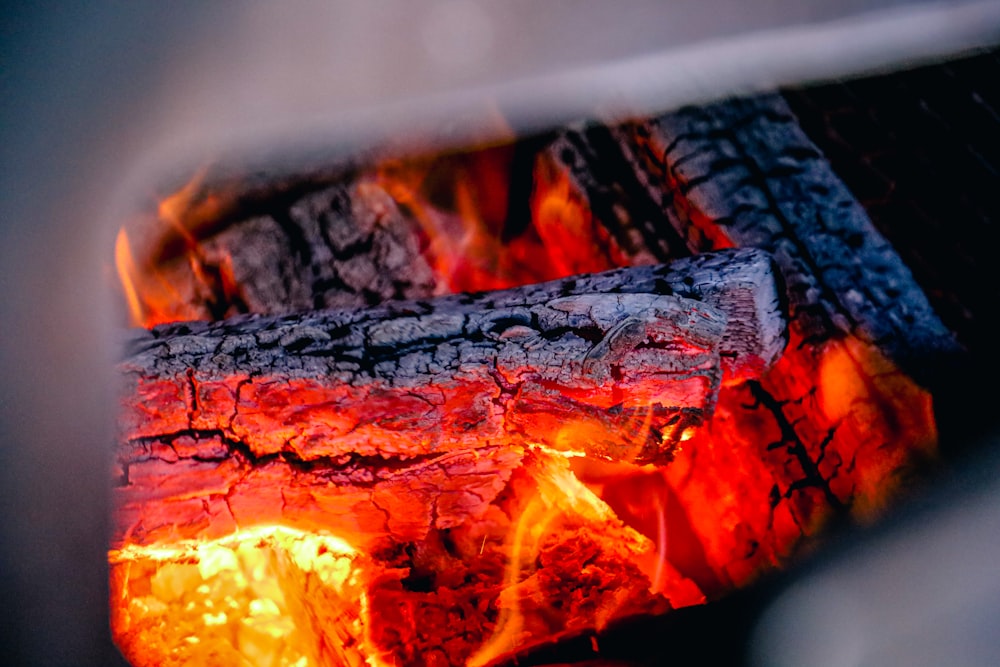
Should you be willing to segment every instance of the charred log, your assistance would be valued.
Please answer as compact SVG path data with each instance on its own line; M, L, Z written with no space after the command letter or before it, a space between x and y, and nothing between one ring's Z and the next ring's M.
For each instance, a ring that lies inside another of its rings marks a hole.
M480 295L457 295L426 302L397 302L366 311L337 311L282 318L250 318L213 325L190 323L158 327L131 342L131 355L121 366L126 383L121 440L131 442L189 431L221 433L258 457L282 453L303 461L357 456L408 457L493 446L499 442L532 442L560 449L577 449L613 460L664 461L686 428L699 424L712 410L722 374L720 353L725 352L743 373L771 362L780 349L784 327L764 255L744 252L743 262L703 259L676 270L646 267ZM669 295L671 281L711 304Z
M424 243L418 224L402 214L394 201L377 185L346 173L340 182L331 184L308 178L297 186L263 193L252 205L238 206L219 196L227 206L192 203L175 225L185 230L182 235L173 226L161 231L156 245L142 254L162 281L171 285L170 303L146 303L147 310L157 314L156 322L195 319L214 321L248 313L276 315L327 308L364 308L392 299L413 299L433 296L438 285L420 246ZM219 214L219 219L206 218L205 207Z
M310 664L355 665L378 660L415 665L501 664L515 649L543 645L605 626L612 616L660 613L670 608L665 595L674 591L661 573L652 592L650 573L639 564L655 556L653 544L617 520L607 507L570 474L565 459L541 451L491 451L469 452L395 474L378 473L379 483L366 485L340 479L309 478L290 468L261 487L236 479L226 499L233 504L233 517L208 516L212 495L192 491L169 499L150 495L156 484L134 488L124 497L151 509L139 530L161 519L173 527L176 533L134 533L128 545L112 552L112 590L130 603L115 607L112 623L124 653L136 667L192 663L207 655L227 663L250 659L260 664L293 664L304 655ZM244 515L237 500L251 498L267 513ZM219 632L228 615L238 621L235 632ZM472 503L448 504L449 496L466 493ZM170 463L162 461L160 479L167 480ZM161 547L139 548L145 537ZM205 505L200 516L193 506Z
M936 434L930 396L916 381L928 381L928 366L957 350L953 336L941 323L908 270L802 130L780 97L768 95L679 110L655 119L613 126L587 125L566 130L540 159L546 170L561 168L574 185L576 196L608 214L605 223L625 249L629 238L653 239L643 245L654 256L737 247L762 247L774 256L791 312L788 351L759 381L723 389L713 422L696 434L676 462L662 472L684 513L696 514L695 531L705 552L685 569L707 590L717 590L716 581L739 583L791 555L832 516L847 514L868 519L905 488L910 472L933 456ZM740 515L739 530L722 536L713 527ZM600 172L614 175L615 187L592 176ZM615 507L623 515L629 510L624 503ZM754 516L750 506L765 508Z
M805 339L818 343L847 334L874 344L894 362L910 365L910 361L957 350L952 334L943 326L911 274L822 155L800 127L780 95L766 95L683 109L646 122L628 123L614 127L590 126L563 133L548 156L562 163L594 206L618 213L607 222L616 229L634 229L653 241L645 244L662 262L684 239L685 252L700 252L729 246L762 248L773 255L786 282L792 321ZM611 168L628 187L598 187L590 175Z

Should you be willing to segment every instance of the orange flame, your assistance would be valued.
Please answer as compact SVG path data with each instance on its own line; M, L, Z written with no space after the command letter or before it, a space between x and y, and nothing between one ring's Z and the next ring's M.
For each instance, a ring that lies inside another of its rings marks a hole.
M535 257L551 266L551 278L559 278L584 273L598 272L629 265L633 262L592 212L580 189L573 183L568 171L543 154L536 161L534 173L534 187L531 199L532 226L539 238L539 252Z
M555 600L546 601L533 576L536 561L544 540L560 530L564 521L584 520L598 524L615 521L612 509L579 481L568 467L564 458L558 454L538 451L538 467L535 479L538 484L537 490L521 511L508 538L508 562L499 601L500 615L493 634L466 663L467 667L483 667L501 656L511 654L531 638L533 633L527 627L521 606L523 601L531 599L535 605L554 604ZM612 618L621 601L610 599L597 613L596 621L599 628Z
M187 307L184 299L163 273L148 267L147 263L138 264L135 259L126 229L122 227L117 234L115 248L115 260L117 272L126 298L130 325L150 328L163 323L188 319L198 319L198 314Z
M629 265L630 260L615 241L593 217L586 202L570 180L570 175L542 154L533 166L533 186L528 207L523 211L511 209L508 200L513 169L522 167L513 163L513 147L505 144L471 153L428 160L386 161L376 171L375 180L419 225L426 239L426 255L437 276L443 292L477 291L506 288Z
M125 227L120 228L115 245L115 260L117 272L126 301L130 325L149 328L163 323L188 320L212 319L226 314L232 304L240 302L240 286L235 276L230 256L224 254L209 258L194 230L219 216L219 199L211 194L202 195L200 184L204 175L198 174L182 187L158 203L156 220L159 225L153 243L148 243L141 260L137 260ZM160 257L163 247L170 245L171 235L178 236L183 249L178 261L171 261L169 257ZM181 272L189 272L194 281L178 279ZM193 293L183 293L179 285L186 285ZM205 307L198 304L208 304L208 312Z
M120 282L126 298L129 314L130 324L137 326L144 322L143 306L137 289L132 276L138 276L138 272L125 228L121 227L116 237L115 248L115 263Z

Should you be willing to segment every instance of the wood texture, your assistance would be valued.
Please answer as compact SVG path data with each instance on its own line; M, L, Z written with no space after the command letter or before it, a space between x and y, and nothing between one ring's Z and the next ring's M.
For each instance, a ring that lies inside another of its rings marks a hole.
M607 458L652 461L663 456L657 441L671 439L710 414L721 377L720 359L725 358L733 375L753 375L772 363L784 345L784 322L768 257L760 252L746 251L697 258L674 267L639 267L479 295L456 295L425 302L396 302L363 311L332 311L282 318L249 318L212 325L193 323L161 326L132 340L129 358L121 366L125 382L122 439L149 437L191 429L222 430L260 455L289 450L306 460L320 456L410 455L480 446L515 433L564 450L565 424L581 419L593 420L598 432L618 432L650 408L659 415L636 452L602 452ZM617 437L603 445L583 445L593 451L617 447Z
M164 309L179 314L175 319L219 320L247 313L278 315L327 308L364 308L392 299L413 299L433 296L439 289L435 277L420 249L425 240L416 221L402 214L394 201L377 185L348 172L339 183L304 182L301 186L272 194L272 198L241 207L230 205L223 220L202 220L207 204L194 205L182 215L184 225L192 228L180 239L175 229L161 220L152 235L163 238L149 252L157 273L171 286L174 302Z
M246 317L215 324L183 323L136 331L122 365L123 395L118 454L120 478L119 538L142 539L206 521L216 530L255 517L264 522L287 506L311 506L281 491L283 477L291 475L327 504L334 503L352 526L385 525L379 505L361 502L377 489L385 498L427 496L409 507L419 515L413 524L426 531L429 519L416 507L438 507L433 513L444 526L464 514L446 510L453 504L476 506L498 490L526 447L538 445L620 461L663 463L669 459L679 439L711 413L723 375L724 353L733 373L748 375L773 362L784 342L785 325L768 256L757 251L733 251L686 260L669 267L638 267L478 295L454 295L423 302L393 302L373 309L278 317ZM165 500L174 508L155 521L149 502ZM193 516L175 522L176 502L188 503ZM294 525L310 525L312 510L304 509ZM408 510L388 514L405 524ZM201 500L211 497L214 509L204 509ZM318 493L313 486L334 485Z
M918 374L918 360L957 349L953 336L942 324L904 264L801 128L779 94L729 100L705 106L685 108L650 120L609 127L597 125L575 128L561 134L547 158L562 163L596 208L618 212L607 220L613 229L636 229L646 241L645 247L663 262L674 256L733 247L755 247L771 252L786 283L791 320L804 337L817 343L845 335L857 336L877 346L889 358ZM592 176L604 172L615 174L614 188Z

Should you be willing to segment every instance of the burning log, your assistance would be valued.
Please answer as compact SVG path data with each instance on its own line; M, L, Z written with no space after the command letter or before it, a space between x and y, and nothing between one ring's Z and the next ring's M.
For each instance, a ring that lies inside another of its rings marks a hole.
M287 452L304 461L355 455L405 457L483 447L500 439L535 439L543 445L571 449L559 433L574 414L593 425L597 433L614 433L648 407L655 415L650 433L633 450L614 437L581 446L608 458L648 462L669 458L670 429L697 424L712 408L721 377L718 349L726 318L712 307L676 297L644 294L564 296L538 303L484 310L474 297L468 305L453 302L451 308L408 302L393 313L365 311L298 317L292 323L260 318L199 330L175 327L153 334L167 337L141 350L123 365L129 385L123 426L132 440L185 430L220 431L245 443L255 457Z
M790 315L788 352L759 379L722 389L713 421L695 433L673 464L656 474L649 497L675 509L666 517L673 540L668 558L710 595L721 593L790 558L834 516L849 514L864 521L876 516L904 489L911 472L934 456L937 436L929 393L918 384L935 361L957 350L953 336L937 317L912 275L802 130L780 95L765 95L682 109L656 118L610 126L592 124L565 129L538 157L539 172L561 172L571 185L571 199L593 210L625 253L640 259L647 252L658 259L735 247L758 247L771 253L784 280ZM654 535L657 521L632 510L627 499L642 477L614 474L603 495L626 520ZM602 475L587 474L590 483L604 483ZM717 529L736 521L734 531Z
M753 375L774 361L783 346L784 323L769 260L762 252L746 251L701 258L671 267L639 267L481 295L456 295L425 302L395 302L363 311L337 311L281 318L251 318L214 325L190 323L162 326L131 341L131 357L121 365L126 381L122 441L143 441L186 432L215 433L243 444L254 458L282 454L303 461L360 456L411 457L488 447L497 442L535 443L563 450L580 450L612 460L662 463L687 428L699 424L712 410L722 375L722 354L733 376ZM672 293L702 298L701 303Z
M283 314L327 308L366 308L390 299L422 299L436 294L438 283L419 246L423 241L415 222L402 214L394 201L376 183L359 180L348 172L333 184L328 175L258 193L250 202L213 193L200 194L195 180L160 206L156 219L146 224L163 225L137 255L139 259L128 258L129 270L119 264L124 279L136 295L132 306L135 323L146 326L178 320L217 320L246 313ZM131 253L123 236L118 253Z
M585 126L562 133L543 156L548 168L565 168L590 206L606 213L602 219L618 238L637 233L645 241L640 245L662 261L681 255L735 247L757 247L772 253L786 282L792 322L806 339L820 343L840 335L860 336L900 364L944 351L956 351L954 337L941 323L912 275L799 125L780 95L774 94L687 108L646 121L615 126ZM613 171L615 188L594 175Z
M307 529L277 524L233 528L222 536L167 540L148 548L133 543L111 552L112 624L120 647L135 667L192 663L209 657L220 664L341 665L496 665L516 651L592 630L619 616L667 612L667 594L682 602L698 591L669 568L644 569L640 564L656 557L654 544L617 520L611 510L572 475L564 458L538 450L516 453L517 463L504 460L516 447L484 453L476 466L467 456L465 476L454 477L415 464L409 477L412 488L401 482L389 490L382 484L383 472L375 471L376 482L319 477L311 486L291 469L281 480L281 489L256 502L297 517L304 499L315 493L324 515ZM448 515L448 496L460 489L476 502L463 520L443 528L433 525L437 514L422 505L425 494L438 494L441 513ZM389 536L375 544L347 525L355 518L369 532L390 521ZM419 515L427 524L419 537L405 525ZM346 486L355 503L336 503L336 492ZM463 468L453 462L440 467L461 473ZM194 503L209 502L192 494Z
M741 249L662 266L638 267L498 292L449 296L426 302L393 302L368 310L165 325L137 335L122 366L125 386L111 588L129 603L116 605L113 622L120 644L136 666L158 664L165 652L182 661L205 652L291 662L304 655L320 664L351 664L388 653L409 664L487 664L510 651L594 628L619 614L658 613L701 597L695 585L657 560L653 543L618 520L606 505L576 480L560 452L618 460L666 462L679 441L711 412L722 378L751 376L772 363L784 345L785 323L769 256ZM229 624L227 613L244 616L235 639L211 629ZM162 616L175 606L184 608L183 622L163 625ZM278 626L297 638L275 643ZM209 646L192 647L190 636L202 638Z

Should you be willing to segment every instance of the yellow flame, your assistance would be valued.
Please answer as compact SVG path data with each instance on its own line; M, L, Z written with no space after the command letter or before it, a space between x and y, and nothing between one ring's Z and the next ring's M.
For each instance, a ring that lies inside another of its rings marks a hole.
M113 574L113 599L118 601L113 613L113 627L125 654L137 667L159 664L166 658L176 662L214 664L253 664L293 667L333 663L384 665L371 646L368 630L365 559L349 543L335 536L305 532L279 526L260 526L211 541L190 540L168 545L149 546L129 545L109 553ZM316 598L305 600L294 594L305 580ZM345 640L329 642L327 636Z
M579 481L566 463L566 452L554 452L550 455L540 448L538 454L539 471L535 478L538 483L537 492L526 504L508 538L508 562L499 599L500 612L497 624L492 635L466 662L466 667L482 667L522 645L527 634L519 600L533 596L531 578L539 552L546 537L556 529L553 525L562 518L571 515L599 521L611 521L614 517L611 508Z
M138 273L125 228L123 226L118 232L115 243L115 263L120 282L124 291L129 312L130 324L139 326L143 320L143 308L134 282L132 277Z
M467 667L482 667L497 657L513 650L520 644L523 630L523 619L516 593L518 586L530 573L540 540L547 532L549 526L559 513L558 509L547 505L541 497L536 496L529 503L519 518L510 541L509 560L503 583L503 592L500 597L501 608L495 632L466 663Z

